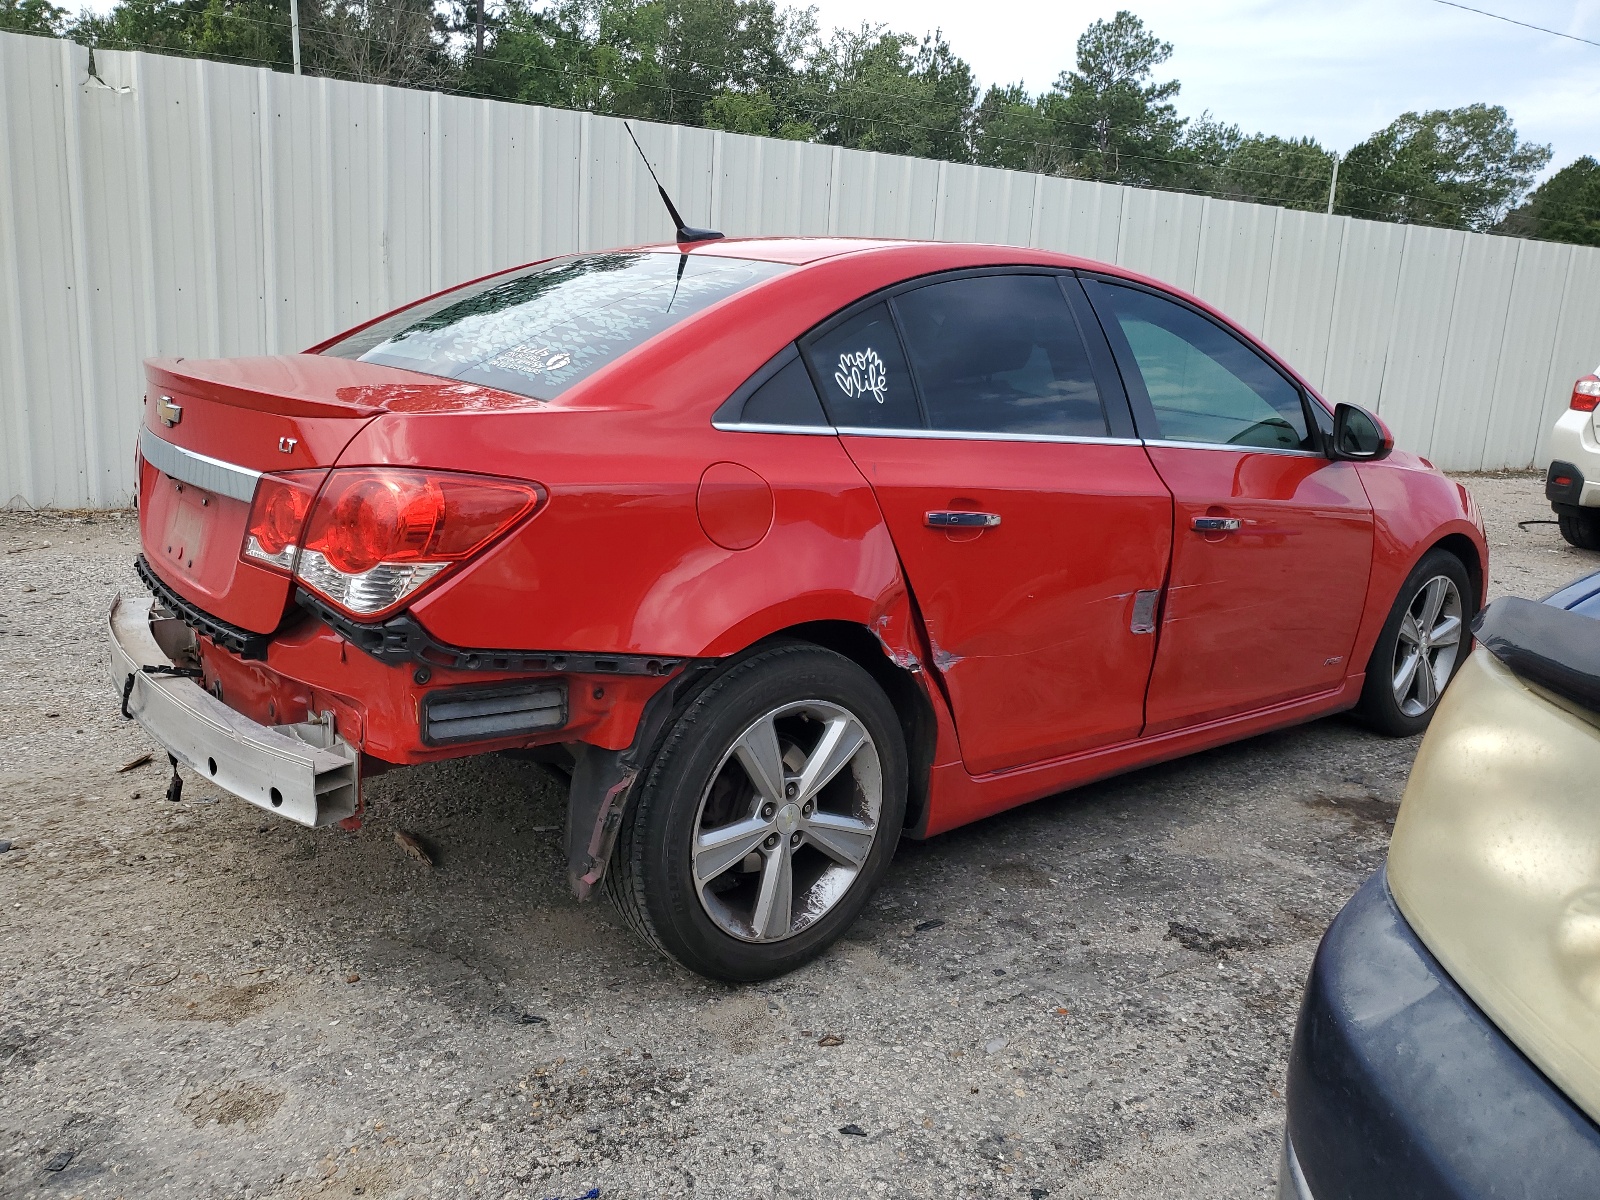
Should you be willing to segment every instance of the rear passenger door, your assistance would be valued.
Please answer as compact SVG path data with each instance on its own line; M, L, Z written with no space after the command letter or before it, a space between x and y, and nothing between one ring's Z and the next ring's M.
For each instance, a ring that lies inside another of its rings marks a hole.
M1310 401L1292 379L1222 323L1178 299L1143 286L1090 279L1086 285L1113 345L1149 455L1174 498L1174 541L1170 577L1147 704L1147 736L1305 697L1338 686L1345 677L1363 609L1373 547L1372 509L1353 464L1324 457Z
M1154 653L1151 618L1166 569L1171 535L1171 499L1137 440L1120 387L1107 348L1075 277L1010 270L973 272L918 281L848 311L802 341L802 351L841 440L873 487L926 623L936 670L950 698L965 766L982 775L1138 737L1144 719L1143 702Z

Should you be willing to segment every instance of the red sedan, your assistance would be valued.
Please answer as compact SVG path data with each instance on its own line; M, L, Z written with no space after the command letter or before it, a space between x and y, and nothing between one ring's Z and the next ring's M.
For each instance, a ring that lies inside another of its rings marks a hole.
M1201 303L1121 270L1048 252L1004 247L830 239L713 240L566 257L490 276L411 305L299 355L215 361L152 360L139 448L140 571L153 596L118 600L111 617L112 667L124 709L181 763L245 799L308 826L360 822L362 777L393 766L496 751L531 753L571 772L567 843L571 882L581 897L602 884L641 935L694 971L736 981L773 976L812 958L850 926L885 873L895 846L1114 773L1353 707L1385 734L1420 732L1459 661L1486 581L1486 543L1472 497L1422 459L1396 451L1379 419L1353 406L1332 407L1256 340Z

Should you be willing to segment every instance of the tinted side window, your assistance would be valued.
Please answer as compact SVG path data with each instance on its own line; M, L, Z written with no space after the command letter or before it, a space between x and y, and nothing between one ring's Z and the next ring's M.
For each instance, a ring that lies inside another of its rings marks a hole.
M802 426L823 426L828 423L810 376L798 355L793 355L783 367L752 391L744 403L739 419L742 423Z
M1179 304L1136 289L1105 285L1097 293L1110 303L1143 377L1162 439L1279 449L1311 449L1299 391L1250 347L1209 320Z
M836 426L916 429L924 426L900 343L886 304L880 303L868 307L805 345L804 350L823 391L824 406Z
M919 288L894 299L931 428L954 431L1090 436L1106 436L1107 426L1100 395L1081 336L1056 278L1042 275L994 275L953 279Z

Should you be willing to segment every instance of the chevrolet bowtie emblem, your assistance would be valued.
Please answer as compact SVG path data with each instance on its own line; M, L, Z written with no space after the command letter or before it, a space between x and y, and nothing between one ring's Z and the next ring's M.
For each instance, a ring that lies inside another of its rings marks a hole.
M163 395L158 398L156 409L158 418L168 427L172 427L181 421L183 411L182 407L174 403L171 397Z

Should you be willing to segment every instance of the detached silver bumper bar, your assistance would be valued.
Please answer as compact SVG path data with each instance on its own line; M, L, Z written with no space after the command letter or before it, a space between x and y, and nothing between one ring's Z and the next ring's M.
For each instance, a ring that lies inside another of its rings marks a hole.
M228 707L191 678L171 673L194 637L186 626L160 609L151 597L127 600L119 595L113 602L108 621L111 676L119 697L126 696L124 707L161 746L196 773L257 806L310 827L335 823L357 813L359 792L359 750L335 733L329 716L324 723L277 726L262 726Z

